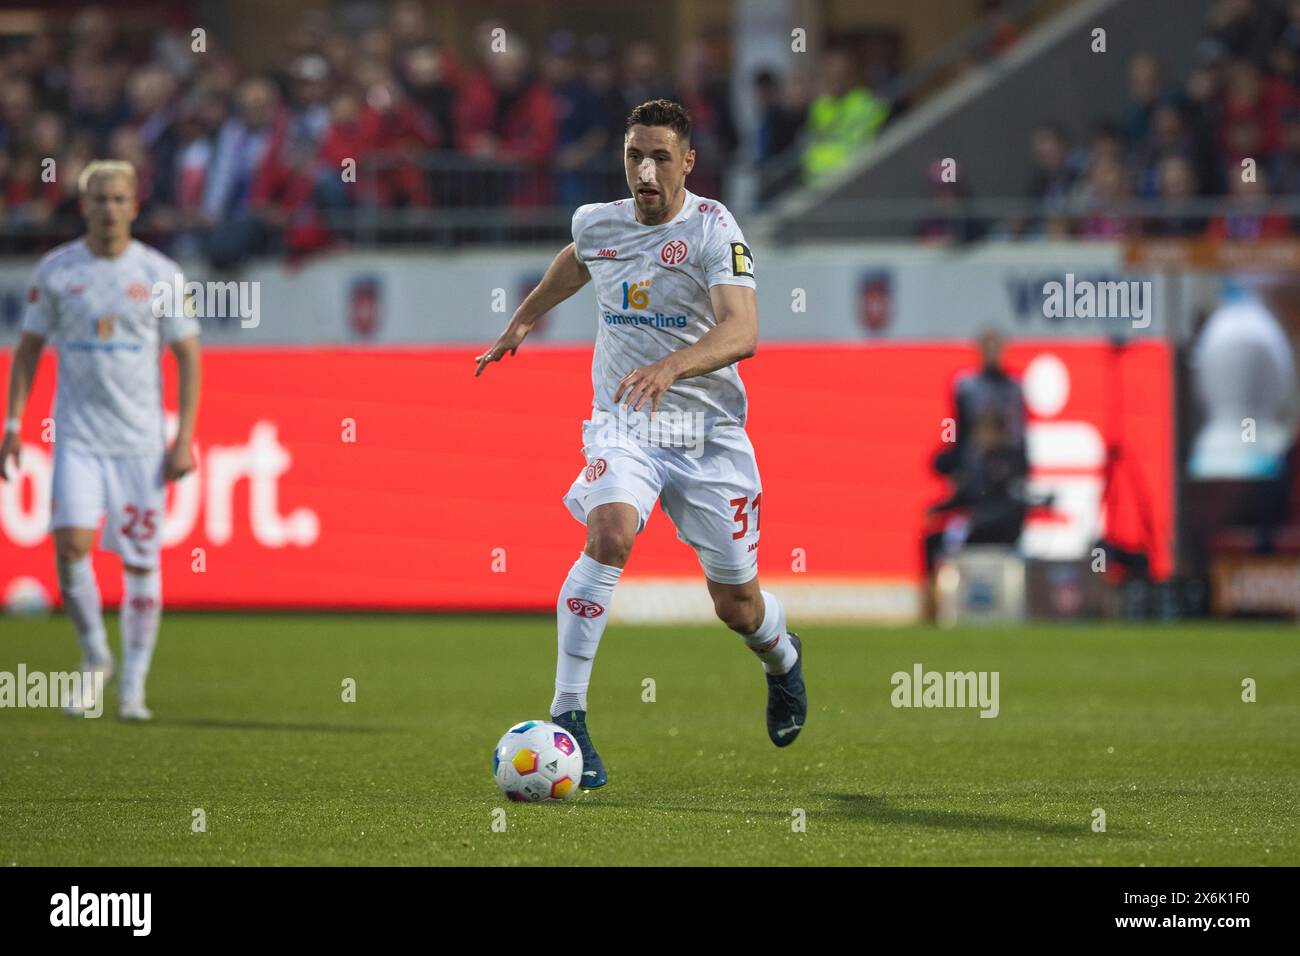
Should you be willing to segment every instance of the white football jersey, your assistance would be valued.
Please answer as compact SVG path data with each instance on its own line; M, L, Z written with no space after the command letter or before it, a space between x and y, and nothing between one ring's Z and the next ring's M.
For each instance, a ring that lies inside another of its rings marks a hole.
M163 345L198 335L198 320L185 314L184 300L158 318L153 312L154 286L160 282L173 289L185 287L179 265L148 245L132 240L125 252L116 258L97 257L81 239L57 247L36 266L21 330L46 338L58 355L54 442L105 455L143 455L161 452L166 447L162 399L161 352Z
M713 285L728 284L755 288L753 260L738 224L722 203L686 192L683 208L673 220L659 225L644 225L636 219L633 199L581 206L573 215L572 230L576 255L591 273L598 303L598 319L592 369L594 410L617 417L619 410L613 396L621 379L635 368L655 363L673 352L694 343L717 325L708 292ZM719 426L744 426L747 413L747 397L735 363L707 374L675 381L660 400L659 414L666 422L658 431L658 443L673 445L693 442L682 430L701 420L705 439Z

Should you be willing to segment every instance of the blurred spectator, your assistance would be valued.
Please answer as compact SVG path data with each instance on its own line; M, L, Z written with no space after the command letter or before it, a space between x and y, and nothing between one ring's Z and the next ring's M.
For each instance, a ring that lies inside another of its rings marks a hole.
M351 205L356 198L388 208L429 207L434 199L428 172L419 161L420 155L441 145L430 117L407 98L399 85L382 65L375 63L372 69L358 71L358 79L366 80L360 101L346 93L332 103L331 126L321 150L322 166L316 188L322 189L322 180L331 182L336 199L326 203L332 206ZM355 160L357 181L345 182L340 174L348 160ZM339 191L350 193L344 199Z
M1194 171L1189 161L1180 155L1170 155L1161 160L1157 169L1157 178L1159 197L1164 203L1168 214L1154 219L1148 226L1148 232L1153 235L1165 237L1188 237L1200 234L1205 228L1204 219L1187 213L1182 207L1197 195L1197 184Z
M964 183L950 180L945 171L946 167L942 160L935 160L928 168L927 173L930 195L935 204L941 207L941 212L925 220L918 229L917 238L929 244L958 244L974 241L982 237L985 230L984 224L973 217L966 215L965 204L967 193Z
M393 8L390 20L393 38L398 49L403 51L428 44L431 39L428 29L425 6L417 0L398 0Z
M670 98L672 93L672 81L667 71L663 68L656 48L650 41L636 41L629 45L624 54L624 75L621 87L622 99L629 111L639 104L658 98Z
M224 105L220 99L209 94L195 93L182 101L176 116L176 159L174 167L159 177L170 180L166 190L172 198L175 226L179 233L180 248L175 251L193 254L197 249L197 231L202 223L202 202L214 150L214 136L225 120Z
M1226 82L1219 121L1219 146L1232 158L1239 159L1249 155L1259 160L1272 154L1279 144L1282 113L1289 100L1294 100L1294 91L1290 91L1279 81L1266 77L1253 62L1242 59L1229 64L1226 71Z
M1216 0L1207 13L1207 35L1230 56L1244 58L1262 65L1268 61L1274 39L1282 32L1285 23L1283 15L1269 2L1262 0Z
M1022 448L1016 445L1000 412L992 410L978 414L971 422L969 441L973 454L953 475L954 486L951 496L927 509L931 518L960 510L967 511L965 520L949 521L943 529L931 532L925 536L925 567L928 581L932 581L940 559L947 553L953 553L968 545L987 544L1015 545L1021 537L1028 508L1026 490L1028 463Z
M137 166L138 183L137 196L143 205L150 203L171 204L174 200L171 177L164 173L176 168L177 134L174 126L177 83L173 76L159 65L149 64L132 75L127 84L127 97L131 112L130 125L148 165L147 177ZM122 127L113 132L112 137L121 142Z
M1230 195L1232 199L1232 212L1215 217L1208 226L1207 235L1216 240L1249 241L1286 238L1291 233L1290 224L1286 216L1269 210L1268 181L1266 171L1261 167L1256 170L1253 178L1247 180L1239 167L1229 170Z
M1078 171L1070 154L1069 144L1063 129L1055 124L1046 124L1034 131L1031 142L1033 166L1028 194L1051 205L1063 204L1072 192L1078 176Z
M979 61L986 61L996 59L1007 52L1019 42L1021 31L1014 18L1007 9L1005 0L980 0L980 16L987 32L987 38L975 55Z
M600 114L607 129L607 140L620 157L615 179L621 180L623 176L621 156L625 119L632 107L625 99L619 84L618 70L608 38L600 34L592 34L583 40L583 53L586 58L584 71L593 92L600 104Z
M783 153L794 145L804 123L804 111L790 102L778 76L772 70L764 69L755 74L754 88L759 116L759 123L756 133L757 160L761 163Z
M1151 131L1152 115L1164 92L1163 72L1159 62L1152 54L1139 53L1130 60L1128 66L1128 93L1129 101L1124 121L1124 130L1130 147L1138 147L1145 143Z
M711 65L719 61L701 40L687 45L683 52L679 72L679 87L669 97L684 106L691 118L693 147L697 153L696 163L691 176L691 190L699 195L718 197L724 194L724 178L739 140L730 104L730 86L725 74L713 74Z
M1270 67L1279 79L1295 88L1300 81L1300 0L1291 0L1286 4L1287 15L1270 55Z
M206 177L201 212L205 221L214 226L208 237L208 254L218 268L232 267L249 254L269 251L273 231L288 221L282 202L294 185L296 172L287 165L288 118L273 84L259 76L245 81L238 90L238 113L226 119L218 133L212 160Z
M548 88L533 74L528 54L521 41L516 39L503 51L486 53L483 70L467 78L456 103L456 145L470 156L487 162L525 164L530 168L513 176L510 184L503 187L497 177L490 177L482 198L490 205L503 200L516 205L538 206L551 202L551 177L546 170L555 153L557 141L555 100Z
M1300 195L1300 109L1288 110L1284 116L1282 126L1279 151L1269 165L1269 178L1274 192L1284 195Z
M619 84L619 70L609 38L602 34L593 34L583 38L582 49L585 59L583 70L598 104L600 121L606 130L606 141L610 156L617 158L613 162L594 161L597 171L594 175L596 194L601 198L622 194L625 187L622 154L625 120L632 107L627 104Z
M1095 155L1080 193L1080 201L1085 212L1079 225L1077 234L1080 238L1093 239L1123 239L1133 232L1129 219L1113 209L1132 198L1126 169L1120 161L1112 155Z
M129 106L122 93L122 70L103 63L89 62L74 69L72 112L72 124L92 137L100 154L105 150L111 132L131 119Z
M1027 224L1022 222L1013 223L1013 232L1020 235L1027 231L1032 235L1061 238L1069 235L1069 222L1064 216L1077 183L1079 175L1076 158L1072 156L1064 130L1058 124L1048 123L1037 128L1031 136L1032 170L1027 193L1042 204L1044 216Z
M765 202L789 188L796 180L796 167L788 163L790 151L794 148L804 124L806 110L802 105L795 103L779 77L771 70L763 69L754 76L755 101L758 113L758 125L755 138L756 156L762 178L759 201Z
M543 75L554 97L558 128L555 160L557 187L556 201L570 207L595 201L599 198L598 181L594 178L601 164L611 161L610 118L604 115L605 102L579 70L576 38L570 31L557 31L549 40L543 67Z
M833 49L822 57L821 92L812 102L807 119L808 142L803 154L805 181L812 183L845 166L869 147L888 115L889 106L856 80L854 63L846 52Z
M289 103L291 112L289 129L290 147L298 156L314 155L329 125L330 113L328 102L329 84L329 66L324 57L313 52L299 57L291 66L289 79L290 83Z
M433 125L438 141L446 147L455 140L454 114L460 74L459 64L455 56L436 42L428 41L408 48L402 56L400 68L400 77L410 100L427 115Z
M982 416L998 414L1007 444L1023 457L1027 455L1025 432L1026 412L1021 384L1005 370L1003 363L1005 337L995 329L987 329L980 334L978 341L981 363L979 371L962 374L955 383L952 399L955 441L934 458L934 467L937 472L950 475L969 466L981 453L979 447L970 441L974 422Z

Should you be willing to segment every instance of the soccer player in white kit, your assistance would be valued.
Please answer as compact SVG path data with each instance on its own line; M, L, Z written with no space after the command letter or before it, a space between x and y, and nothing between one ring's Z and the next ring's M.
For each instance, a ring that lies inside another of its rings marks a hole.
M120 613L123 653L118 694L118 718L148 721L152 715L145 705L145 683L160 625L162 597L159 563L166 484L194 470L192 451L200 383L198 324L181 303L155 314L155 283L175 287L181 272L176 263L130 235L138 211L135 170L126 162L96 161L86 167L79 182L86 235L51 251L36 267L11 371L8 412L0 455L0 477L8 479L9 461L20 464L20 427L40 353L48 340L58 354L51 506L58 578L65 609L73 623L83 651L82 671L100 671L106 683L115 669L102 617L101 599L90 556L97 530L103 521L102 547L119 555L124 566L124 593ZM176 354L179 375L179 428L170 450L166 447L160 360L164 343Z
M593 279L599 305L593 363L593 416L583 426L585 466L564 498L569 511L587 526L586 546L564 581L557 604L559 652L552 718L576 736L584 756L583 787L602 787L609 777L586 728L587 693L592 666L619 576L657 500L674 523L680 539L696 550L717 615L762 660L768 685L767 726L771 742L782 748L795 740L807 715L800 637L788 631L780 601L759 586L756 570L762 488L753 449L744 429L748 400L735 363L755 353L758 333L753 258L736 221L721 203L689 193L684 183L695 162L688 113L677 103L658 99L634 108L626 123L624 158L631 199L579 207L572 220L573 243L562 250L493 346L477 358L476 374L518 348L537 319Z

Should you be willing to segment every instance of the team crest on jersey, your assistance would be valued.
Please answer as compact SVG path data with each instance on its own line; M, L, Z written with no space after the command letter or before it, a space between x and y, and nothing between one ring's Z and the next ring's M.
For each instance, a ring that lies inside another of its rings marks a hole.
M29 288L28 297L28 302L34 304L39 300L39 291L37 286L33 286Z
M108 340L113 337L117 316L109 316L99 317L96 321L96 334L99 339L104 340Z
M591 618L598 617L603 614L605 610L603 606L596 602L590 601L575 597L567 599L567 607L574 614L582 617Z
M131 301L142 302L148 300L149 296L149 287L143 283L136 282L130 284L127 289L127 296Z
M688 249L687 244L681 239L667 241L660 251L660 260L667 265L676 265L686 260Z
M749 249L745 243L736 241L731 244L732 267L733 275L753 278L753 259Z
M607 467L607 462L602 458L597 458L588 465L584 473L585 480L589 483L603 475Z

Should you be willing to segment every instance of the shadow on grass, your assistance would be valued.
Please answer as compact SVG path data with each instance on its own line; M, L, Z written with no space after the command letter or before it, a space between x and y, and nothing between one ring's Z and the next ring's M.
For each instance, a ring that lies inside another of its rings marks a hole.
M965 831L1025 833L1056 837L1072 837L1088 834L1088 819L1077 824L1048 822L1003 814L936 809L912 809L892 804L884 797L872 794L824 793L818 795L827 805L821 808L809 810L809 816L875 823L891 826L920 827ZM749 818L756 817L790 819L791 810L740 808L703 802L694 805L662 802L623 801L598 794L584 795L585 808L603 807L664 812L710 814Z
M853 793L819 794L833 803L829 811L833 816L856 818L882 824L929 827L954 830L1009 831L1061 837L1082 835L1088 832L1088 818L1079 823L1054 823L1003 814L936 809L911 809L893 804L880 795Z
M604 795L587 792L581 797L583 808L604 808L660 812L716 814L737 817L776 817L790 819L790 812L766 809L738 808L732 806L700 804L696 805L673 804L662 802L650 802L638 800L622 801Z
M151 722L151 726L168 727L185 727L203 729L230 730L256 730L356 734L382 734L400 732L401 728L318 723L303 723L192 718L190 719L157 719Z

